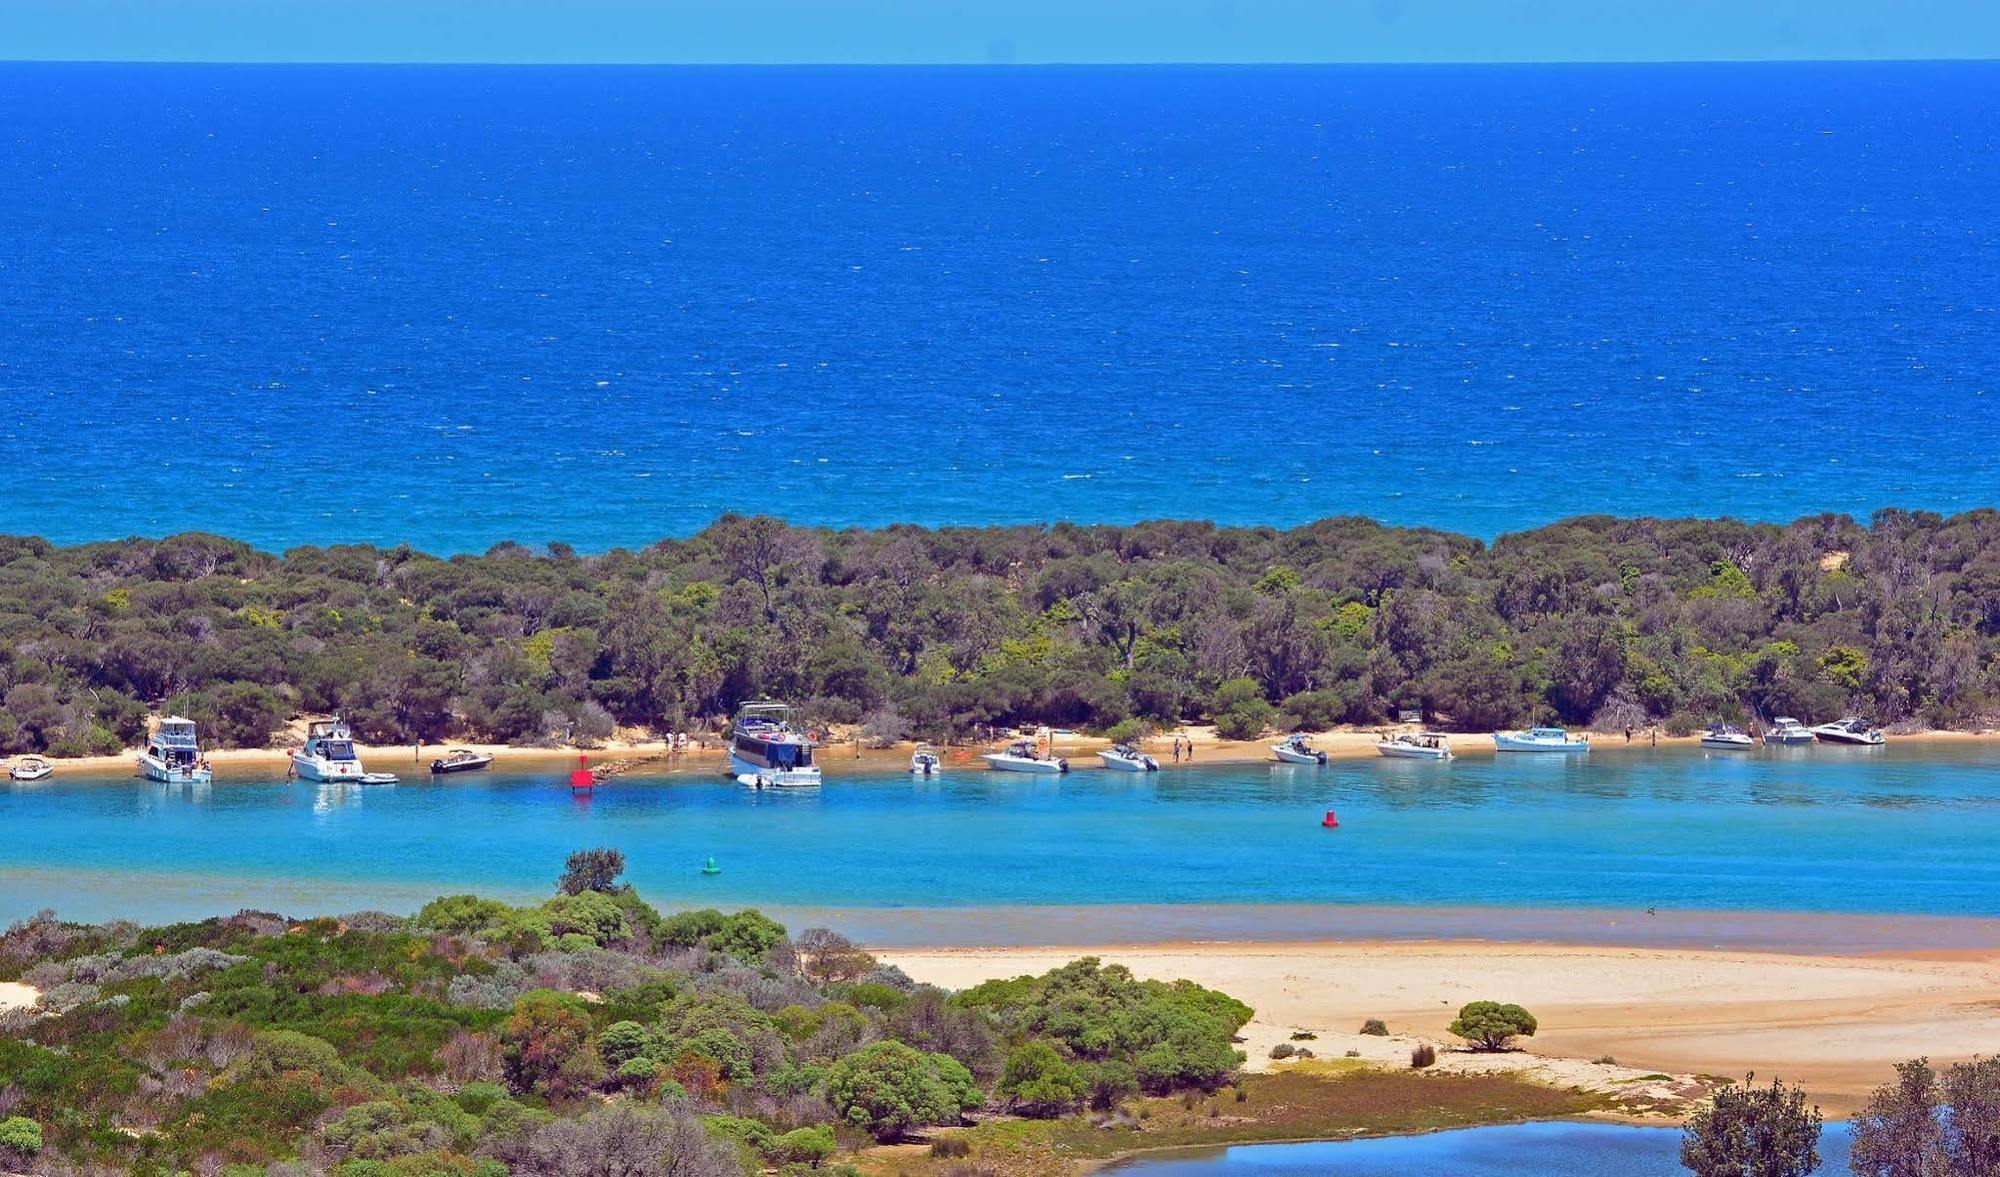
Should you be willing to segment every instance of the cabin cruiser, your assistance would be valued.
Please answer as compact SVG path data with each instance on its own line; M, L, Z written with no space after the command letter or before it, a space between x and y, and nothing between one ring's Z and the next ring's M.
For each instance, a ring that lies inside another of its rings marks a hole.
M1734 725L1726 724L1715 724L1706 729L1698 741L1701 748L1715 750L1744 750L1754 748L1756 742L1753 737Z
M360 783L366 773L356 753L350 728L337 716L330 719L313 721L308 724L307 737L302 747L290 753L292 770L300 778L306 780Z
M1497 751L1510 752L1539 752L1562 753L1588 752L1589 748L1588 737L1572 736L1564 729L1557 727L1537 727L1528 730L1496 732L1493 737Z
M940 775L942 771L942 759L939 751L935 746L928 744L919 744L913 752L911 759L910 772L915 775L926 776Z
M1453 759L1447 736L1441 733L1423 732L1399 734L1378 742L1376 747L1380 755L1391 758L1404 758L1443 761Z
M212 782L212 770L199 752L195 722L184 717L171 716L162 719L138 759L138 764L146 779L160 783L205 785Z
M15 759L10 766L8 774L11 780L19 782L31 782L46 779L53 774L53 765L43 757L35 755L25 755Z
M990 768L1000 771L1046 774L1063 774L1070 770L1067 760L1053 755L1044 756L1039 752L1035 740L1021 739L1012 742L1002 751L984 753L980 756Z
M1160 769L1156 758L1141 752L1131 744L1119 744L1109 749L1101 750L1098 755L1105 768L1118 771L1139 772L1155 772Z
M442 757L432 761L429 770L433 775L443 775L482 770L490 767L495 758L490 754L479 753L466 749L454 749Z
M1814 733L1792 717L1780 716L1774 720L1772 728L1763 735L1764 743L1779 745L1804 745L1814 742Z
M758 787L811 787L821 784L821 771L812 758L816 746L793 721L790 706L768 701L742 705L732 723L729 748L730 774L740 781Z
M1312 746L1312 738L1303 735L1287 736L1282 744L1271 744L1271 755L1276 756L1282 764L1326 764L1326 753Z
M1880 746L1886 741L1883 733L1875 726L1860 718L1850 717L1836 722L1818 725L1810 729L1813 736L1823 742L1865 746Z

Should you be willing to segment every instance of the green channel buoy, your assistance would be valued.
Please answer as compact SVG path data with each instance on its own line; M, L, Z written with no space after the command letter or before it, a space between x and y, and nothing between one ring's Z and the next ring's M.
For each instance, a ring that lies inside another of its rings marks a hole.
M721 870L713 855L709 855L706 859L704 866L700 869L702 874L711 876L720 874Z

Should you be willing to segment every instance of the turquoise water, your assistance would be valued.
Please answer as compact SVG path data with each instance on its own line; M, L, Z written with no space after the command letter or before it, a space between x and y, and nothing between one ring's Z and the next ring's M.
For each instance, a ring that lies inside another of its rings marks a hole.
M1256 765L1197 767L1144 776L1088 771L1057 780L963 769L926 783L899 773L842 773L839 758L819 791L756 793L705 772L619 778L581 799L559 784L559 771L490 773L376 789L325 787L227 774L208 790L169 789L133 779L62 779L0 790L0 918L51 905L72 916L190 915L254 903L298 912L409 907L444 889L531 895L547 890L569 850L603 843L625 850L634 882L655 899L822 909L1185 908L1257 905L1759 910L1988 916L2000 905L2000 747L1910 743L1873 751L1815 748L1735 755L1614 747L1580 758L1464 756L1450 766L1371 760L1314 768ZM712 853L724 872L708 879L697 868ZM1339 830L1319 827L1325 809L1338 811Z
M1790 519L1825 511L1992 506L2000 469L2000 405L2000 62L1784 65L957 69L639 69L0 65L0 453L55 455L8 465L0 529L75 541L203 528L273 548L359 539L450 552L561 539L587 552L690 532L732 508L829 525L1190 518L1265 525L1350 513L1487 535L1590 511Z
M1418 1136L1380 1138L1356 1141L1242 1146L1208 1152L1132 1162L1109 1170L1123 1177L1522 1177L1686 1177L1677 1159L1682 1133L1677 1129L1570 1123L1535 1123L1466 1129ZM1819 1148L1822 1161L1816 1177L1853 1177L1847 1161L1850 1134L1845 1123L1826 1127Z

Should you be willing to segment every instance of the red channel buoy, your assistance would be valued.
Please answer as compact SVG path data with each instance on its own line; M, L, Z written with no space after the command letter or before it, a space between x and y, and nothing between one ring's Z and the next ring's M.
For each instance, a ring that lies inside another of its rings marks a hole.
M1334 810L1329 809L1326 813L1321 823L1322 827L1330 829L1338 828L1339 823Z
M570 785L573 790L583 790L593 788L595 783L595 775L588 766L588 756L579 756L579 767L570 772Z

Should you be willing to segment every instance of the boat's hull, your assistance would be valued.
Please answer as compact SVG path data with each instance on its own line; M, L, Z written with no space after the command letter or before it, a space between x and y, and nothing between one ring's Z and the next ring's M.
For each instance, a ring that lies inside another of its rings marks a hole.
M1709 750L1752 750L1755 746L1755 741L1747 736L1734 739L1703 736L1699 742L1701 748Z
M1315 752L1301 752L1287 746L1274 746L1272 751L1277 760L1284 763L1299 765L1319 765L1325 762L1324 754Z
M1105 769L1117 771L1140 773L1157 771L1158 767L1157 762L1148 757L1144 758L1131 758L1106 751L1097 753Z
M493 762L492 758L488 757L473 761L450 762L444 761L434 761L430 767L430 772L434 775L450 775L483 770L489 768Z
M45 768L36 770L10 769L8 778L16 782L29 783L48 779L53 773L53 768Z
M780 770L744 758L733 750L730 754L731 775L738 779L753 778L756 787L814 787L822 783L819 767L811 766Z
M986 754L981 757L990 768L998 771L1045 775L1058 775L1067 771L1067 762L1059 760L1033 760L998 754Z
M1810 731L1789 733L1769 733L1764 736L1764 742L1769 745L1782 746L1802 746L1811 744L1815 742L1815 738Z
M305 757L295 753L290 756L294 772L302 780L326 782L357 782L365 773L359 761L328 761L317 758Z
M1384 757L1436 761L1450 760L1453 754L1447 749L1426 748L1383 742L1376 745L1379 754Z
M1872 747L1881 746L1885 740L1878 735L1872 738L1849 732L1831 732L1816 729L1812 734L1821 742L1849 746Z
M139 765L146 779L153 782L174 785L207 785L212 783L212 772L205 768L183 769L170 766L154 758L142 756L139 760Z
M1496 751L1555 754L1570 754L1587 752L1590 748L1587 742L1573 741L1538 740L1524 737L1510 736L1504 733L1499 733L1494 736Z

